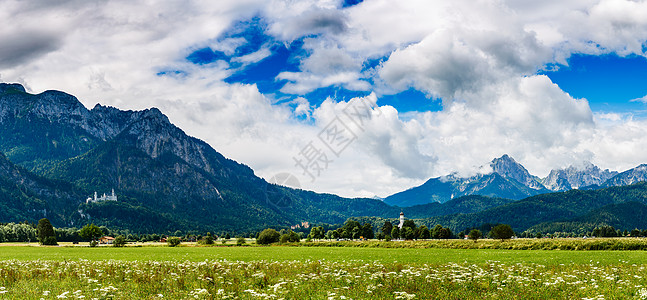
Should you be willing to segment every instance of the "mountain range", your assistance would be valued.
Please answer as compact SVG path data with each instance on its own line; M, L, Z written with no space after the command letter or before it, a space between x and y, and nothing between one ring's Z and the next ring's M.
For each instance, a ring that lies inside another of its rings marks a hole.
M442 203L454 198L467 195L479 195L513 199L517 200L536 195L554 192L560 192L575 189L595 189L614 186L623 186L647 180L647 165L643 164L621 173L615 171L603 170L588 162L581 167L570 166L564 169L552 170L546 178L540 178L529 173L527 169L511 157L506 154L491 161L489 165L491 172L464 178L459 177L455 174L430 179L421 185L390 196L384 199L385 203L404 207L436 202Z
M202 140L187 135L156 108L130 112L98 104L89 110L73 96L59 91L48 91L38 94L28 93L21 85L0 83L0 222L36 221L46 216L56 227L77 227L90 223L142 233L187 232L227 232L248 233L270 227L283 228L306 221L312 224L339 224L352 217L396 218L402 211L408 217L431 226L437 223L459 230L485 223L508 222L518 231L533 228L561 228L581 223L588 216L598 221L585 223L589 227L624 219L624 213L645 211L647 185L629 185L647 179L647 164L618 174L592 165L553 171L544 179L534 176L507 154L490 162L491 173L462 178L455 174L430 179L422 185L380 200L363 198L351 199L270 184L258 176L247 166L226 158ZM115 189L119 201L85 202L94 192L105 193Z
M73 96L59 91L47 91L36 95L27 93L22 86L15 84L0 84L0 152L5 153L6 174L0 174L15 194L19 194L21 198L3 197L0 202L7 213L0 222L31 220L36 221L42 217L56 215L51 222L57 226L74 226L82 223L91 222L142 232L160 232L172 230L239 231L257 230L273 226L288 226L304 221L334 223L341 223L350 216L380 214L387 210L397 210L380 201L372 199L346 199L333 195L293 189L271 184L256 176L249 167L226 158L202 141L187 135L156 108L139 111L123 111L115 108L98 105L89 111ZM96 191L101 192L116 190L119 201L85 203L85 199ZM30 184L28 179L44 183L40 185ZM25 177L8 176L18 173Z

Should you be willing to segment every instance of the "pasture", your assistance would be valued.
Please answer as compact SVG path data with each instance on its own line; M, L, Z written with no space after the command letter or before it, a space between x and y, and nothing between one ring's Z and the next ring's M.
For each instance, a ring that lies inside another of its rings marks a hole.
M583 251L419 248L351 247L304 247L282 246L256 247L170 247L160 246L111 248L12 246L0 246L0 299L271 299L567 299L647 299L647 251Z

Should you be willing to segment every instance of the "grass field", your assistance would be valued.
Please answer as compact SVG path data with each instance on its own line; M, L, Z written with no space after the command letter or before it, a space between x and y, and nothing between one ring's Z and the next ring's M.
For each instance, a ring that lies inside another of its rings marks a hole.
M555 299L647 299L647 251L588 251L465 249L437 249L342 247L139 247L113 248L0 246L0 299L236 299Z

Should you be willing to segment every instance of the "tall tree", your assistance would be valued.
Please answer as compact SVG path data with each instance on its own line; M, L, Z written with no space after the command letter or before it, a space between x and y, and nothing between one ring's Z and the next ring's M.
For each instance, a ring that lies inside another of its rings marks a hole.
M398 227L393 227L391 233L391 237L394 239L398 239L400 236L400 231Z
M420 226L418 232L419 233L418 238L421 239L428 239L431 237L431 233L429 229L424 225Z
M50 222L47 218L44 218L39 220L37 227L38 237L39 243L43 245L57 245L57 241L54 229Z
M362 234L361 235L366 239L373 239L374 237L373 227L370 223L366 223L362 226L361 230Z
M390 235L393 228L393 226L391 222L386 220L381 228L382 232L386 235Z

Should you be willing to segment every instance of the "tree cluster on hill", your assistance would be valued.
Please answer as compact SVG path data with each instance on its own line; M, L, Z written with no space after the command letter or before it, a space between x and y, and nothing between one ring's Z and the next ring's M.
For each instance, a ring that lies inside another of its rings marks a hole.
M423 239L448 239L453 237L452 231L448 228L438 224L434 226L431 230L425 225L417 226L414 221L409 219L404 221L401 229L394 225L389 221L385 221L381 228L381 232L378 233L378 239L402 239L406 240Z

